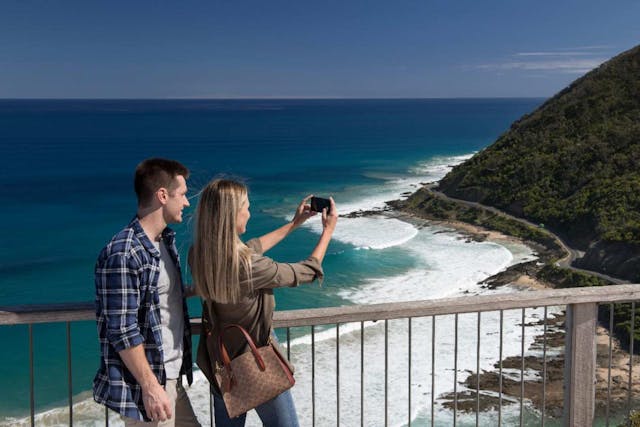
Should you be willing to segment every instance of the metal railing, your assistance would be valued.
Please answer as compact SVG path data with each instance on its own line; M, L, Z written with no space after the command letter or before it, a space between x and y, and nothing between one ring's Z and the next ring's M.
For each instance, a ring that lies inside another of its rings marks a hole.
M606 407L602 410L605 423L609 425L614 405L619 412L621 403L612 396L613 339L610 333L606 353L608 360L606 386L596 383L596 329L599 313L609 310L604 325L611 332L621 320L614 321L615 304L630 303L629 317L628 370L626 403L622 409L626 417L630 414L635 400L633 371L634 355L635 301L640 299L640 285L617 285L607 287L517 292L422 301L284 311L275 313L274 326L286 334L287 355L297 360L296 385L310 391L310 397L304 400L301 411L310 425L356 425L355 418L360 425L435 425L443 411L447 414L446 423L455 426L461 418L476 425L502 425L526 424L524 404L531 398L527 390L528 384L539 381L528 380L527 354L535 345L535 333L527 333L533 322L532 315L527 323L527 310L541 318L537 323L542 342L542 370L536 375L542 375L541 394L536 414L539 425L544 426L550 415L546 411L551 394L547 378L550 346L548 342L549 310L566 311L564 349L563 424L573 426L592 426L596 409L596 391L606 389ZM8 307L0 307L0 325L28 325L29 345L30 422L35 426L33 324L65 322L66 331L69 425L73 424L72 356L71 322L94 320L93 303ZM482 351L493 351L498 383L496 391L483 389L480 378L488 372L481 367ZM519 369L505 367L505 343L512 343L507 333L513 335L520 331L519 354L510 355L519 359ZM318 372L329 356L328 341L334 346L335 362L333 370ZM452 377L451 392L444 393L436 389L440 380ZM482 410L484 398L497 401L496 410ZM464 356L473 355L475 363L460 366L461 350ZM450 367L437 358L442 353L453 357ZM504 409L518 407L518 415L511 414L507 424ZM396 371L399 365L407 381L400 385ZM379 386L381 392L372 398L365 391ZM192 318L194 334L198 333L201 320ZM344 375L358 373L359 379L344 381ZM374 420L367 411L384 414ZM375 340L383 342L381 351L373 345ZM352 364L352 369L340 368L346 363ZM475 328L467 324L475 317ZM328 376L336 383L327 386ZM487 331L495 322L498 329ZM466 374L467 378L461 383L459 376ZM105 424L110 419L105 410ZM454 349L447 354L444 347ZM462 318L467 325L459 326ZM331 400L334 408L326 407Z

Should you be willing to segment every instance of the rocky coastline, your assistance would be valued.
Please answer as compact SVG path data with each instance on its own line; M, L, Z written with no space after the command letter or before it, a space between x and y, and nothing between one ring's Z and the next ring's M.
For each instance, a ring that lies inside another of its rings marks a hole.
M351 213L348 217L358 217L382 214L410 221L419 227L429 224L435 224L454 229L471 241L517 242L529 246L536 252L539 259L514 265L484 280L481 285L489 290L503 286L511 286L523 289L541 289L558 287L556 282L541 279L541 270L559 258L558 247L547 247L537 242L525 240L479 226L455 220L437 220L427 215L421 215L414 209L404 209L403 200L389 201L384 209ZM524 396L538 412L544 412L546 417L561 418L563 407L565 318L563 313L539 321L539 325L546 321L547 334L536 336L532 345L525 350L524 364L527 371L536 373L533 378L524 380ZM630 364L630 355L615 337L611 337L607 328L597 326L597 361L596 416L605 416L608 402L611 414L626 409L629 387L629 367L631 366L632 395L640 396L640 362L635 360ZM497 410L499 403L499 392L502 391L502 405L519 401L522 391L520 378L514 376L514 372L520 372L522 365L522 357L508 357L496 363L492 371L470 372L455 397L452 392L439 397L445 400L444 406L452 409L455 401L459 411L474 412L479 402L480 411ZM609 353L611 353L611 370L609 370ZM544 346L547 355L542 356Z
M457 410L464 412L474 412L479 404L480 411L496 411L500 405L499 392L502 391L502 403L517 402L522 394L541 415L544 411L545 417L561 419L563 410L565 315L560 315L547 317L547 334L536 336L534 342L526 352L540 354L546 346L546 356L524 355L525 371L537 373L533 379L525 379L523 389L519 376L523 361L521 357L508 357L496 363L492 371L471 372L462 385L464 389L457 393ZM609 371L609 334L605 328L598 326L597 330L596 385L596 417L606 417L608 401L610 414L625 412L628 401L629 381L629 353L624 350L617 339L611 339L611 371ZM640 363L634 361L631 374L632 396L637 396L640 391ZM445 399L444 406L452 410L455 403L453 392L440 397ZM637 406L638 402L634 400L631 407ZM542 324L546 320L542 320L537 324Z

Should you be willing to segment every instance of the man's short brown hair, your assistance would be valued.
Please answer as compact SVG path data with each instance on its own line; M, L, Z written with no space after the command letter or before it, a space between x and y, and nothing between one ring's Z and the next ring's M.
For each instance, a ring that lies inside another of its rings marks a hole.
M150 204L155 193L161 188L165 188L170 191L176 187L175 178L180 175L187 179L189 176L189 170L182 164L178 161L160 158L151 158L143 161L136 167L134 182L134 187L138 200L138 206L145 206Z

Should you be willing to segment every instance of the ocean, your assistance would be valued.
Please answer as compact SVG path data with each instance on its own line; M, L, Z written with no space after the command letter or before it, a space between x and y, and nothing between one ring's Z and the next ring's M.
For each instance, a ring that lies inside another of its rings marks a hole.
M426 99L422 100L0 100L0 145L2 149L0 229L4 241L0 249L0 306L92 301L94 297L93 270L96 256L104 244L135 215L132 175L137 162L156 156L178 159L193 171L188 183L191 206L185 210L185 221L175 227L183 260L191 240L192 223L199 190L213 177L228 176L244 180L249 185L252 215L245 238L259 236L285 223L304 195L333 196L342 215L363 210L381 210L371 217L341 218L324 263L326 278L324 284L276 291L278 310L440 298L485 293L477 283L512 264L536 258L529 248L516 244L469 241L453 229L427 224L422 226L382 212L386 201L401 198L422 184L440 179L450 168L495 141L518 118L539 106L544 99ZM34 325L35 399L38 425L65 425L67 388L65 325ZM27 326L0 327L0 342L6 343L0 355L0 425L21 425L29 410L29 363ZM103 410L92 403L90 388L98 363L98 348L94 322L72 323L74 422L80 425L102 425ZM359 397L359 324L340 326L341 419L345 425L359 424L359 406L347 403ZM419 424L430 417L430 362L420 360L430 354L431 319L412 320L414 343L412 369L412 419ZM384 407L380 405L383 322L364 324L367 338L367 390L365 425L379 425ZM437 398L453 388L451 368L453 317L441 317L436 328L437 345L436 424L450 425L452 415ZM309 366L309 330L293 330L292 352L301 379L293 391L303 425L310 425L310 385L303 380ZM296 261L310 254L321 227L316 217L268 253L279 261ZM335 424L335 375L326 375L315 386L323 409L316 419L318 426ZM481 368L488 369L497 361L497 317L489 314L482 317ZM335 328L316 331L316 361L320 372L335 371ZM203 421L209 422L206 380L197 372L195 385L189 391ZM407 361L399 361L391 374L390 394L407 396ZM406 346L407 320L388 322L390 341L398 350ZM475 349L476 316L460 316L461 340ZM505 328L505 355L520 354L520 330L515 325ZM388 407L394 425L406 425L406 398L398 399ZM459 372L475 370L475 352L459 353ZM506 314L505 326L518 324L520 311ZM199 302L193 298L189 303L191 316L199 315ZM540 318L539 311L527 310L528 319ZM497 415L486 413L487 423ZM457 421L465 426L464 415Z

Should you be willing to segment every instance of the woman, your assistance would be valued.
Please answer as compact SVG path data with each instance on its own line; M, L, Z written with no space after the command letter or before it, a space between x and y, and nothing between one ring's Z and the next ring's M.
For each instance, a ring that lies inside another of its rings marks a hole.
M210 182L201 194L197 212L196 234L190 259L192 274L198 294L211 303L212 315L215 319L212 334L215 343L221 329L228 324L240 324L250 333L256 344L265 345L272 333L272 317L275 305L273 289L280 287L291 287L317 279L321 282L323 275L321 264L337 222L337 211L332 198L329 212L324 209L322 213L323 231L315 247L308 258L297 263L278 263L262 254L277 244L291 232L315 214L307 203L309 196L300 203L291 222L259 238L243 243L239 238L245 231L250 216L247 189L242 183L224 179L217 179ZM266 427L294 427L299 425L290 390L255 409ZM218 388L214 385L214 408L216 427L244 426L246 414L233 419L229 418ZM225 344L232 358L245 351L245 340L235 329L225 333ZM210 354L211 360L221 361L218 354Z

